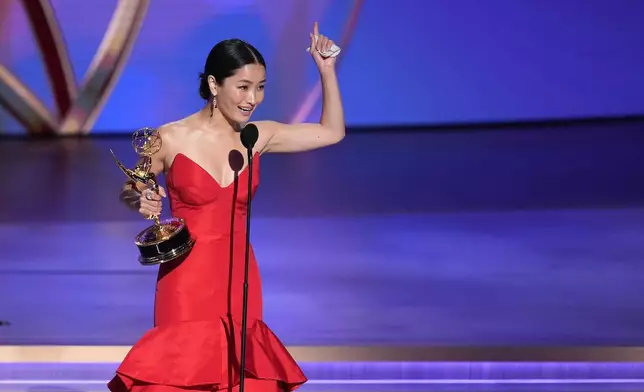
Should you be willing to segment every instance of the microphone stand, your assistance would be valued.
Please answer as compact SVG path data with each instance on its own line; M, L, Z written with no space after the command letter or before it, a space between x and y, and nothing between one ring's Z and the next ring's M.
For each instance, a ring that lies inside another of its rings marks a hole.
M253 159L252 149L258 138L258 128L253 124L249 124L241 130L241 141L247 151L248 163L248 185L247 206L246 229L245 256L244 272L243 291L242 324L240 371L240 386L239 391L244 392L245 376L246 347L247 335L247 330L248 283L250 244L251 208L252 191Z

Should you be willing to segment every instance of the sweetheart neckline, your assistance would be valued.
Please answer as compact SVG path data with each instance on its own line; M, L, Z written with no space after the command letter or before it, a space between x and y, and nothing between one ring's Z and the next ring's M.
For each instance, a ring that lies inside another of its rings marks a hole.
M189 157L183 153L177 153L174 158L167 171L167 176L170 176L172 172L178 157L181 156L198 168L210 178L214 182L222 189L226 189L233 185L237 179L241 177L247 170L250 165L246 164L244 168L240 171L238 173L231 183L225 186L222 186L221 183L200 164ZM258 153L258 151L255 151L250 159L255 159L255 157Z

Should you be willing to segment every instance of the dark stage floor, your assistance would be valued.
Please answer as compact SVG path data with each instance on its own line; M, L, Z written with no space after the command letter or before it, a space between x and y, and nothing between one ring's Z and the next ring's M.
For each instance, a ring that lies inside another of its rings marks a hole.
M641 161L644 156L644 123L613 124L545 128L430 132L392 131L349 135L340 146L304 154L261 157L261 184L253 206L253 242L262 270L266 321L289 347L371 346L394 350L403 346L452 348L501 346L542 348L576 346L644 346L644 186ZM156 269L138 265L133 235L149 223L118 205L117 193L124 178L110 158L110 148L129 164L135 160L129 137L29 142L9 139L0 142L1 205L0 224L0 318L11 324L0 328L0 342L4 345L91 346L128 347L150 326ZM392 385L351 384L350 390L424 390L605 391L642 390L644 371L637 370L628 383L547 384L426 384ZM313 384L307 390L349 390L333 383ZM44 391L23 385L18 390ZM82 390L102 390L100 384ZM109 355L96 362L113 362ZM15 371L15 362L3 371Z

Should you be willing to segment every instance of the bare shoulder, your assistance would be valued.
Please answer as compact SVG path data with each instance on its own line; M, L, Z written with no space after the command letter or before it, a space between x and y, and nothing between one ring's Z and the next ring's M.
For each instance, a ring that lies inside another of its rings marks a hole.
M253 121L252 124L256 125L260 133L259 138L260 136L260 140L264 137L269 136L274 133L276 129L280 126L280 123L279 123L275 121L265 120L261 120L263 121Z
M273 131L282 125L286 125L276 121L268 120L263 120L259 121L253 121L252 123L256 125L260 131L265 131L269 132Z
M181 150L186 138L189 135L191 128L189 124L189 118L184 118L179 120L167 123L162 125L157 128L158 132L163 144L162 150L164 150L164 155L173 155L173 151Z
M164 124L158 127L157 131L164 143L171 143L175 142L178 136L186 127L183 119L180 120Z
M263 120L261 121L254 121L251 123L257 126L259 132L259 136L257 145L259 150L263 151L273 136L281 126L286 125L275 121L267 120Z

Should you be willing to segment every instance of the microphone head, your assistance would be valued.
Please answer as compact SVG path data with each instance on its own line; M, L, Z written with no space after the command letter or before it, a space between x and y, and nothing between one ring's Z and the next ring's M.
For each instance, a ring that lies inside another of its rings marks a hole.
M244 147L248 149L252 149L257 141L259 136L259 132L257 126L249 122L241 131L241 141Z

